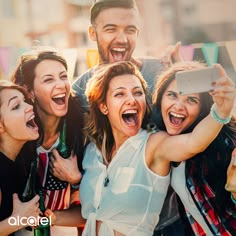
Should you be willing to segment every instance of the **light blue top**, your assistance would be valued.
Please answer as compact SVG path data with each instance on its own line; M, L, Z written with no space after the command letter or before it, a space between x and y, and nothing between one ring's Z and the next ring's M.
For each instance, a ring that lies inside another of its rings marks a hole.
M146 130L142 130L135 136L131 137L125 141L119 149L108 167L104 165L101 153L96 147L94 143L90 143L86 150L83 162L83 167L85 171L80 187L80 198L82 206L82 215L87 221L83 236L96 236L96 220L103 222L99 232L99 236L110 236L114 235L113 229L125 235L146 236L152 235L155 227L159 219L159 215L165 198L170 180L170 174L166 176L160 176L154 173L147 167L145 159L145 153L146 143L150 134ZM105 180L108 176L109 182L105 187Z

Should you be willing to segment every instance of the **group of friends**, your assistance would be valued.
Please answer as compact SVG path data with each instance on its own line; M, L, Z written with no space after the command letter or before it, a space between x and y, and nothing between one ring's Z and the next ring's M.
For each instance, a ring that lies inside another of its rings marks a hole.
M212 86L211 91L184 95L179 94L175 77L176 73L206 68L206 65L198 61L183 61L179 51L180 43L169 47L162 58L134 58L133 54L139 34L139 12L134 0L96 0L91 8L89 35L97 44L99 55L99 65L92 68L75 80L71 87L67 72L68 67L64 57L56 50L44 50L39 47L23 55L10 80L0 82L0 235L33 235L33 230L23 225L9 225L9 217L30 217L47 216L52 220L51 235L115 236L202 235L236 235L236 192L225 191L225 185L236 154L235 144L236 132L235 117L233 111L236 93L235 84L220 64L213 65L218 69L220 76ZM21 198L29 173L30 162L36 158L38 162L37 173L38 188L42 189L46 211L40 212L38 195L28 202L22 202ZM57 149L62 132L65 134L66 144L70 154L69 158L63 158Z

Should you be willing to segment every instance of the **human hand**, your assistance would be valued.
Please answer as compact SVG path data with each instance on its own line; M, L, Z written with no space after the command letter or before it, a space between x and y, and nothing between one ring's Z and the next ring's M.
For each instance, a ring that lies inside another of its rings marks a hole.
M166 70L168 68L175 62L178 62L183 61L183 58L180 51L181 44L182 46L181 42L178 42L174 45L169 45L162 54L160 58L160 60Z
M44 213L44 215L48 218L50 218L51 222L51 224L52 226L56 224L56 214L50 209L46 209Z
M214 87L212 91L210 93L216 105L216 112L218 116L222 119L229 117L232 113L234 107L234 103L236 95L235 84L232 79L228 76L226 72L221 65L217 64L216 63L215 67L219 69L220 73L220 78L216 80L216 81L213 86Z
M21 218L24 217L28 219L38 219L38 218L42 213L39 208L39 197L37 194L34 198L27 202L21 202L19 199L17 194L15 192L13 195L13 208L12 217L17 217ZM31 223L31 220L29 225L28 223L28 226L35 226L35 225L38 222L34 222L35 224ZM29 223L28 220L25 222ZM25 225L21 225L24 226L25 228Z
M53 148L52 153L53 153L50 159L50 169L53 175L63 181L66 181L73 185L74 184L76 184L81 180L82 176L78 168L77 160L77 156L72 153L70 157L65 159L66 158L61 157L57 150Z

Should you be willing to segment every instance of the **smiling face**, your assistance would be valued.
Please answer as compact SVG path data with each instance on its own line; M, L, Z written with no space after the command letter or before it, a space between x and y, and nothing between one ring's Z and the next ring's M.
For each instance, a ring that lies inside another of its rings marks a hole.
M67 112L68 108L68 100L70 92L70 84L68 79L67 72L63 64L57 61L47 59L42 61L36 66L35 71L35 76L33 88L32 92L35 98L36 103L39 114L43 114L46 116L51 116L60 117L64 116Z
M106 104L101 104L100 107L101 112L105 114L108 118L110 122L115 140L118 136L118 138L126 139L137 134L141 126L144 115L146 111L146 99L145 94L140 81L135 75L125 74L124 75L116 76L112 78L109 84L109 88L106 97Z
M110 63L118 61L129 61L136 46L136 42L138 37L138 13L137 9L133 8L128 9L122 8L109 8L104 10L100 12L95 21L95 24L89 28L89 33L92 40L97 41L100 63Z
M200 111L201 106L200 103L200 95L196 93L197 94L183 95L179 95L177 88L176 80L173 80L169 85L163 95L161 102L161 111L164 123L166 127L167 132L171 135L175 135L179 134L188 128L198 118Z
M12 89L8 88L9 89L3 89L0 93L0 99L1 103L0 110L0 129L1 133L7 133L10 138L15 140L19 140L20 142L24 142L37 139L39 135L37 126L34 122L34 116L33 107L25 102L25 97L20 91L16 89Z

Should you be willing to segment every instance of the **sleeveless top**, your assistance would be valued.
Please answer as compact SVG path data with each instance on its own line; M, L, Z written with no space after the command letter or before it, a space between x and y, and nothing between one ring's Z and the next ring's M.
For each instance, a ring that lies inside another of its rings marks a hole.
M167 191L170 179L170 173L166 176L160 176L151 171L146 165L145 156L145 150L147 141L151 133L141 129L137 135L131 137L125 141L119 149L107 169L103 162L102 153L97 149L95 144L91 143L87 146L83 162L84 174L80 187L80 197L82 208L82 215L87 221L83 234L83 236L96 236L96 221L102 221L98 236L113 236L115 230L125 235L146 236L152 235L156 225L159 220L159 215L162 208Z

